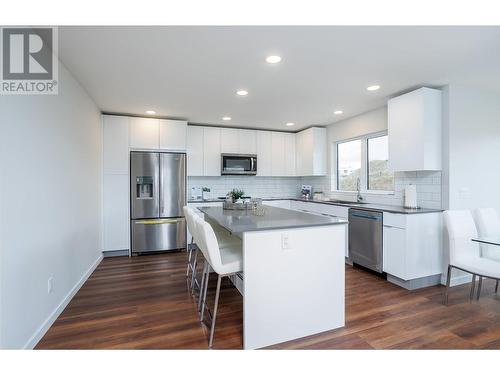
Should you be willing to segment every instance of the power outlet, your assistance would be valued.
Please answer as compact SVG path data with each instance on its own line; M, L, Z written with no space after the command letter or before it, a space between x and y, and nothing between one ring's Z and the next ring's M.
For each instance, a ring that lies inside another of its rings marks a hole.
M283 233L281 239L281 243L283 251L284 250L288 250L292 248L291 243L290 237L289 234L285 233Z
M54 278L52 277L51 276L48 280L47 285L47 294L51 294L53 291L53 282Z

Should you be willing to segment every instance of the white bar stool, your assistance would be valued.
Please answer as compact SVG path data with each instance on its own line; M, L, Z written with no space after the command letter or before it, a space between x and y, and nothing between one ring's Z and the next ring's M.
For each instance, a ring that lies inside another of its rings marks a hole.
M200 289L200 285L197 276L197 267L198 247L196 244L198 236L197 233L197 228L194 220L198 216L192 208L185 206L183 208L187 223L188 229L192 237L190 246L188 246L188 261L186 273L186 277L189 277L189 273L191 272L191 280L189 284L189 288L191 289L191 293L194 294L195 288Z
M205 265L203 271L201 286L201 315L200 320L203 321L204 311L206 307L206 298L210 273L210 268L218 274L218 278L214 306L209 343L209 349L213 344L214 333L220 292L221 281L224 276L231 276L243 270L241 241L237 242L233 240L223 248L219 247L219 243L212 226L200 218L195 220L195 223L199 237L198 241L198 245L205 258Z

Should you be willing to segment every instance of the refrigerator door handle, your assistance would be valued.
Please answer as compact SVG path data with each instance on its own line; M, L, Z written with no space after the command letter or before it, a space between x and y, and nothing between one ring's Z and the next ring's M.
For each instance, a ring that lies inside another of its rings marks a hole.
M141 225L149 225L168 224L176 224L184 221L184 218L173 218L171 219L154 219L140 220L136 220L135 223L136 225L140 224Z

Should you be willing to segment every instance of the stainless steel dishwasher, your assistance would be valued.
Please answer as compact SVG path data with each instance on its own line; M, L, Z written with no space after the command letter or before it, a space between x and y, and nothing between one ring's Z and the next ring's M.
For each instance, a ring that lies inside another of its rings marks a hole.
M355 209L351 208L349 211L349 255L353 263L360 265L380 273L383 273L383 213L378 211L372 211L360 209Z

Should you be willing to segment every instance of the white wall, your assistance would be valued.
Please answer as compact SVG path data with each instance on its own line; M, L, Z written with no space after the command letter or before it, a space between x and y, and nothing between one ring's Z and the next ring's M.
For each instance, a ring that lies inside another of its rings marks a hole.
M45 332L81 281L100 259L100 112L94 103L68 71L60 63L59 70L59 96L0 96L1 147L0 152L0 174L1 178L0 213L0 292L0 347L5 348L33 347ZM52 294L47 293L48 277L54 277L54 288Z
M500 95L468 87L452 85L445 88L445 106L446 110L444 132L444 159L446 173L443 174L443 200L445 207L453 209L483 207L494 207L500 210L500 196L498 192L500 184L500 173L498 173L500 166Z
M500 95L475 88L457 85L448 85L443 90L443 166L442 185L443 209L472 209L478 207L494 207L500 212L500 196L498 192L500 184L500 176L498 172L500 164ZM452 276L452 285L469 282L472 277L468 274L454 270ZM444 244L445 268L448 264L448 239L445 232ZM445 282L446 268L443 272L442 282ZM498 249L491 248L498 255Z

